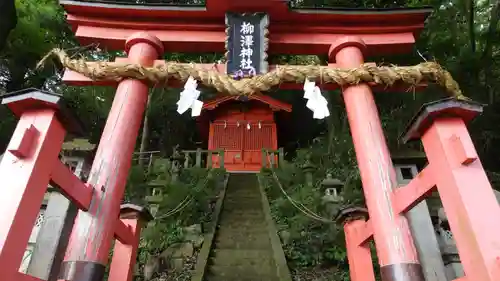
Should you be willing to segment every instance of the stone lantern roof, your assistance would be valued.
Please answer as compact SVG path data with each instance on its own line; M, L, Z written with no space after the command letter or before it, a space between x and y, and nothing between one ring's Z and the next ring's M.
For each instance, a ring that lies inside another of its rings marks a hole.
M95 152L97 145L90 143L88 139L80 138L75 138L71 140L63 143L62 148L62 154L65 156L72 157L81 157L85 158L92 157Z
M88 139L78 138L73 139L73 140L66 142L63 143L62 148L63 151L92 151L96 148L95 144L90 143Z
M400 147L398 148L390 149L391 158L394 163L397 164L412 164L416 165L420 168L424 166L427 162L426 153L420 150L404 147Z

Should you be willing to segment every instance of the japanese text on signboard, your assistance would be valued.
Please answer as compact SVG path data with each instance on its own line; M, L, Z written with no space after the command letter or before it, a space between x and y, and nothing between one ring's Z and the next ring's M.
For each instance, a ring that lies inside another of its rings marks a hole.
M247 71L251 75L255 75L256 71L252 61L253 51L253 45L254 41L253 36L255 29L254 25L252 23L244 21L241 25L240 34L241 32L240 44L241 48L239 56L241 57L240 68L243 71Z
M252 76L267 72L266 52L267 48L265 37L268 19L266 14L261 13L253 14L236 14L228 13L226 16L226 24L229 26L227 42L227 57L228 61L227 66L227 73L232 74L237 78Z

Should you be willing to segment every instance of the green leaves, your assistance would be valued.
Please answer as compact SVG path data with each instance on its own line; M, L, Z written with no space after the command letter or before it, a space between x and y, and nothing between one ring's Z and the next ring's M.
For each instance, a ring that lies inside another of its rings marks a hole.
M187 169L183 169L177 182L170 182L169 160L160 158L156 160L150 173L146 174L144 168L138 165L133 166L129 175L126 191L126 201L139 202L146 204L144 198L151 193L152 187L156 188L160 194L161 200L158 204L158 210L156 214L154 224L147 227L143 233L142 250L152 254L162 251L169 245L181 241L183 237L182 228L194 224L204 224L211 221L212 210L214 198L220 191L218 184L225 174L225 170L217 169L210 170L195 167Z

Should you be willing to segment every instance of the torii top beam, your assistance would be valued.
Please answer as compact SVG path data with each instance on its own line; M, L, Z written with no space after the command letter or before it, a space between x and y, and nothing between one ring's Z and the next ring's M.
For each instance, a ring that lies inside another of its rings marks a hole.
M67 12L67 18L81 44L99 43L103 47L120 50L124 48L125 41L132 33L145 30L156 36L163 42L166 52L202 53L211 52L224 52L226 36L225 31L225 13L229 11L238 12L267 12L270 18L269 33L269 54L298 54L327 55L331 44L344 35L356 35L362 38L367 45L369 54L393 54L409 52L419 33L424 27L424 22L432 10L428 8L366 9L291 9L285 1L273 0L254 0L250 1L228 0L206 0L206 6L138 5L62 0L60 2Z

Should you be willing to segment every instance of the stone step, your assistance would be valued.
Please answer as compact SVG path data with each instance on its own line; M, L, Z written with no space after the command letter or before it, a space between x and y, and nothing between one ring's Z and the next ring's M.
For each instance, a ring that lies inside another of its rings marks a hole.
M244 203L243 202L239 203L225 202L221 211L221 214L228 212L238 211L243 212L252 212L261 211L262 209L262 205L260 204L248 202Z
M230 239L230 238L239 239L247 239L244 237L249 237L249 239L255 237L264 237L269 240L269 234L267 230L267 228L261 227L255 227L253 228L249 227L245 227L237 226L239 227L227 226L221 226L218 230L216 237L220 237L219 236Z
M228 266L214 265L209 266L209 273L215 276L226 277L230 277L235 278L232 280L240 280L240 276L250 276L262 278L271 278L277 275L276 274L271 266L264 267L260 265L250 266L252 265L236 265Z
M213 246L207 266L207 271L204 281L279 281L276 272L272 249L262 204L262 200L256 177L255 175L239 175L230 175L230 177L218 224Z
M241 201L248 202L255 202L253 203L259 202L259 203L261 202L261 198L256 196L246 196L234 195L230 196L226 195L224 199L225 199L225 202L237 201L237 202Z
M235 186L229 187L227 189L227 194L259 194L260 192L260 188L257 186L247 185L243 185L243 184L239 186Z
M263 235L246 235L244 240L239 238L241 237L230 235L218 235L215 240L214 245L218 249L225 249L248 250L267 250L271 248L271 246L269 238Z
M220 231L238 233L246 233L246 232L250 233L261 232L267 235L268 235L266 231L267 229L267 225L263 223L256 220L252 222L253 221L235 221L231 220L230 222L226 221L220 221L218 225L218 230ZM258 230L262 230L263 231L258 231Z
M266 226L266 224L263 215L262 217L256 216L244 216L246 217L240 216L241 217L237 216L232 215L232 216L221 217L218 223L218 224L222 226L226 224L231 225L243 225L243 226L247 225L251 226L252 225Z
M240 182L242 183L236 183L231 186L228 186L227 190L229 193L248 192L255 191L259 191L259 189L258 185L257 185L246 183Z
M243 259L244 260L250 259L261 260L266 259L266 261L272 261L272 254L271 249L261 250L244 250L244 251L236 249L220 249L214 248L212 254L210 255L214 258L230 262L234 260L236 263ZM231 263L227 263L228 265Z
M216 255L209 258L209 266L223 266L246 267L252 267L257 270L262 267L263 271L268 271L274 268L274 260L272 259L270 251L262 250L262 252L267 252L261 256L257 259L258 258L244 256L244 254L240 254L249 251L256 251L254 250L241 250L231 249L235 254L235 256L229 257L225 257ZM223 248L218 250L224 250Z
M225 212L221 212L220 214L220 218L226 218L236 220L240 220L245 218L252 219L265 219L265 217L264 213L254 209L248 209L247 211L243 210L238 210L234 209L232 210L226 210Z
M239 184L235 184L232 186L228 186L227 190L227 194L242 193L251 193L253 192L257 194L260 192L260 189L258 185L243 183Z
M249 209L234 208L233 209L225 208L225 209L221 211L221 215L235 214L241 216L247 215L251 216L253 215L264 214L264 212L261 204L253 208Z
M217 231L217 235L232 235L237 236L243 238L243 240L246 235L263 235L267 237L268 237L269 234L267 230L267 227L263 227L262 225L256 225L252 226L244 225L233 224L229 225L228 224L220 225L219 223Z
M234 193L241 193L256 192L260 190L260 189L258 186L258 185L253 186L252 184L243 184L236 186L237 185L232 186L228 186L228 188L227 189L229 194Z
M220 219L218 223L219 226L242 227L265 227L267 226L264 220L264 218L254 217L239 217L233 216L235 217L226 217L220 218Z
M247 238L245 237L252 237L252 239L261 239L259 238L265 239L263 238L269 239L268 236L268 232L262 231L258 229L243 229L242 227L240 231L235 231L236 228L229 229L223 228L217 233L216 237L222 237L226 239L238 240L242 240Z
M261 200L259 199L245 200L245 198L241 198L235 199L225 198L223 204L224 207L228 205L252 205L250 206L255 205L261 207L262 205Z
M225 196L230 197L242 197L255 198L259 198L261 197L260 190L259 190L255 188L246 188L248 189L240 190L227 190L225 194Z
M236 278L231 276L220 276L212 274L209 270L208 271L204 280L207 281L280 281L274 276L269 276L267 275L263 276L256 274L249 276L236 276Z
M222 221L226 222L237 221L249 221L254 222L258 221L265 222L266 217L263 212L259 212L254 210L246 212L245 212L233 210L232 211L228 211L220 214L219 224Z
M221 215L227 212L231 212L235 210L238 210L243 212L258 211L262 209L262 205L260 204L248 202L244 203L242 202L238 204L239 203L233 203L229 202L226 204L225 202L224 204L221 211Z
M232 187L227 189L227 195L239 194L250 195L256 195L260 194L260 191L259 187L255 186L242 186L240 187Z

